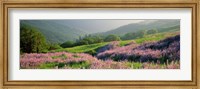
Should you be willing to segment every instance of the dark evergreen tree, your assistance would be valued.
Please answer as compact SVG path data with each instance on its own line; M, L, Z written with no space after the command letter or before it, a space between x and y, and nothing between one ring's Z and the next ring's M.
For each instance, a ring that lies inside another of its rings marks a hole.
M47 51L48 46L47 46L45 37L39 32L34 28L30 26L26 25L21 25L20 30L20 49L22 52L29 53L38 53Z

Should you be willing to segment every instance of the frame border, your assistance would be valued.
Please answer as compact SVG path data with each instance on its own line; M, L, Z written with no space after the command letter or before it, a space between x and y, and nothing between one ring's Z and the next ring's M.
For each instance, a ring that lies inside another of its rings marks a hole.
M77 3L75 0L74 2L70 0L69 2L61 3L55 3L57 2L52 3L42 2L44 3L30 2L2 2L2 9L3 15L2 20L3 26L2 31L3 29L3 50L2 54L3 58L3 86L46 86L44 85L53 86L142 86L192 86L198 86L197 83L199 80L197 75L198 73L197 69L199 69L199 60L197 57L198 50L197 43L198 35L197 31L198 25L198 3L196 2L191 2L183 3L179 2L175 3L157 3L134 2L129 3L125 2L117 2L113 3L109 2L104 2L98 3L94 1L93 3L92 0L88 0L91 2L85 2ZM8 17L9 13L8 12L9 8L60 8L192 8L192 77L192 81L9 81L8 78L8 28L9 30L8 23Z

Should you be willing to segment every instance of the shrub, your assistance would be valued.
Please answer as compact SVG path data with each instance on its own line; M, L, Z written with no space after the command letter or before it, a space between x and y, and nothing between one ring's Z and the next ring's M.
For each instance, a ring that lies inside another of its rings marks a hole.
M67 41L65 42L60 45L60 46L64 48L71 47L73 47L75 43L72 41Z
M158 32L156 29L150 29L152 30L148 30L147 33L148 34L154 34Z
M119 36L111 34L112 35L107 35L109 36L105 37L104 41L106 42L115 41L120 41L121 40Z
M62 47L60 45L56 44L49 44L49 46L48 50L52 50L61 49Z

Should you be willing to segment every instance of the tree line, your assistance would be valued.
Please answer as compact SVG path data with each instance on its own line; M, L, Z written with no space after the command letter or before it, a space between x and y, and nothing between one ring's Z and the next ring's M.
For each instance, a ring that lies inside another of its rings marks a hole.
M138 38L141 38L145 36L145 35L154 34L158 32L156 29L152 29L150 30L143 30L135 32L127 33L125 35L121 36L116 35L112 34L108 35L109 36L97 35L86 35L83 37L80 36L79 39L78 38L75 42L73 41L67 41L61 44L60 46L64 48L76 46L85 45L93 44L97 43L106 42L116 41L125 40L130 40Z
M61 44L58 43L54 44L47 42L45 38L37 29L30 26L23 24L20 28L20 53L35 53L48 52L49 50L53 50L63 48L73 47L75 46L86 45L98 43L105 42L117 41L124 40L130 40L138 38L142 38L143 37L147 34L153 34L157 33L157 31L156 29L146 30L137 31L137 32L128 33L122 36L118 36L118 35L111 34L107 36L99 35L86 35L82 37L81 36L75 41L67 41Z

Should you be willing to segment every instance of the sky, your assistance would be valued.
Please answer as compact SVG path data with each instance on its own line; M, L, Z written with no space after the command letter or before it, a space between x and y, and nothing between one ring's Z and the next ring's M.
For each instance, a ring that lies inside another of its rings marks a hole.
M101 20L95 19L97 20L92 19L92 20L87 19L83 19L79 20L81 19L75 20L75 19L73 20L55 20L56 22L61 24L70 26L78 28L84 31L85 30L86 30L91 33L101 32L105 32L119 27L125 25L133 23L147 22L144 20Z

